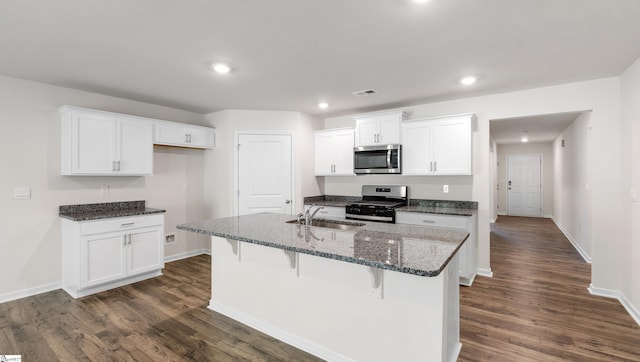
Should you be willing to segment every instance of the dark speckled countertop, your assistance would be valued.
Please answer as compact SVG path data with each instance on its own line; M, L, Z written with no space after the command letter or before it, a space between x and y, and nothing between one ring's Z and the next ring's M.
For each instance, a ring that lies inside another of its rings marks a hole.
M307 228L302 225L285 223L293 217L286 214L263 213L177 225L178 229L256 244L379 268L427 277L439 275L470 234L462 230L398 224L367 222L356 230L346 231L314 226Z
M62 205L59 208L59 216L74 221L82 221L122 217L162 213L166 212L166 210L151 208L147 208L145 201L127 201L125 202L99 203L94 204Z
M477 214L478 202L470 201L432 200L424 199L410 199L408 206L397 208L396 211L407 212L422 213L439 214L461 216L472 216ZM305 206L311 204L316 205L336 207L344 207L349 203L362 200L362 197L325 195L323 196L304 197L304 202Z

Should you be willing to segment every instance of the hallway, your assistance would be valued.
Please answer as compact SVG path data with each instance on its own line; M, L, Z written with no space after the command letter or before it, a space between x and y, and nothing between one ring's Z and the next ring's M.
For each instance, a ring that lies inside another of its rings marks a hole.
M617 300L593 296L587 290L591 277L591 266L584 261L551 219L500 216L491 229L491 263L493 278L478 277L471 288L461 287L461 341L463 346L459 361L640 361L640 328Z

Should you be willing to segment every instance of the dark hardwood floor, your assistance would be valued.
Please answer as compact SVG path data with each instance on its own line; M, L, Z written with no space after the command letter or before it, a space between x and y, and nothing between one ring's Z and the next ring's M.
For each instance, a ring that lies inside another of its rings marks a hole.
M550 219L511 217L500 216L497 222L492 226L491 239L491 264L494 278L477 278L471 288L461 288L461 340L463 345L459 361L640 361L640 328L617 300L591 295L587 290L591 277L591 269Z
M181 361L185 360L204 361L319 361L315 357L207 309L210 293L210 256L203 255L166 264L163 276L75 300L61 290L0 304L0 354L21 354L24 361L134 361Z
M59 290L0 304L0 354L21 354L24 361L130 361L180 361L184 360L207 361L315 361L319 359L207 309L210 290L210 258L203 255L167 264L163 276L76 300ZM586 264L550 220L508 217L500 217L491 231L491 262L494 278L478 277L471 288L461 287L461 340L463 345L459 361L640 361L640 329L617 301L590 295L587 290L590 280L590 265Z

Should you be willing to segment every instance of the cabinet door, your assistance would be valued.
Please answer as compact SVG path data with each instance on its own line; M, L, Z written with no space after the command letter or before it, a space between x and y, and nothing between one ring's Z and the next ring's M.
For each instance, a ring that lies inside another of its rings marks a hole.
M452 119L433 122L433 152L434 170L433 174L438 175L471 175L471 139L470 118L465 118Z
M403 140L402 149L402 171L403 175L428 175L432 170L431 140L432 134L431 124L427 121L419 121L417 122L407 122L402 125L402 136Z
M384 117L379 120L379 129L378 144L400 144L400 123L399 119L395 116L392 117Z
M71 148L70 156L71 160L71 165L70 174L94 175L107 174L113 174L116 155L116 120L114 116L107 114L95 112L74 111L71 117L71 134L70 138Z
M188 129L182 126L177 124L157 122L159 123L156 123L154 143L159 144L171 145L180 146L186 146L188 143Z
M377 144L378 135L379 131L379 123L377 119L358 119L356 122L356 143L358 146L367 145L373 145Z
M337 131L334 136L333 151L334 175L354 175L354 158L353 154L354 142L354 130L344 130L342 131Z
M80 253L80 267L81 275L79 283L81 288L93 286L120 279L126 277L126 235L122 232L114 232L93 235L81 238Z
M318 132L314 134L314 172L316 176L325 176L332 175L333 171L333 152L334 136L332 132Z
M128 251L127 266L128 275L130 276L160 269L164 267L164 256L163 229L159 227L131 230L127 236Z
M117 146L118 155L117 159L118 165L118 174L125 175L151 175L153 167L153 125L148 120L119 116L117 124L118 126L118 148Z
M214 148L214 133L213 129L209 130L198 128L192 128L188 130L189 134L189 138L188 147L197 148L203 148L210 149Z

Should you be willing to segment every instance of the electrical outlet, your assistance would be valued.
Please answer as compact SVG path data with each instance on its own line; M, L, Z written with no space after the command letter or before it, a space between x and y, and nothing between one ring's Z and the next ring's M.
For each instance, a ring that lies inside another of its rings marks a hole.
M175 243L176 241L176 234L174 233L170 233L172 234L166 234L165 237L165 243L169 244L170 243Z
M449 191L449 186L447 185L443 185L443 193L448 193Z
M109 185L101 185L100 191L100 195L104 196L108 196L110 190Z

